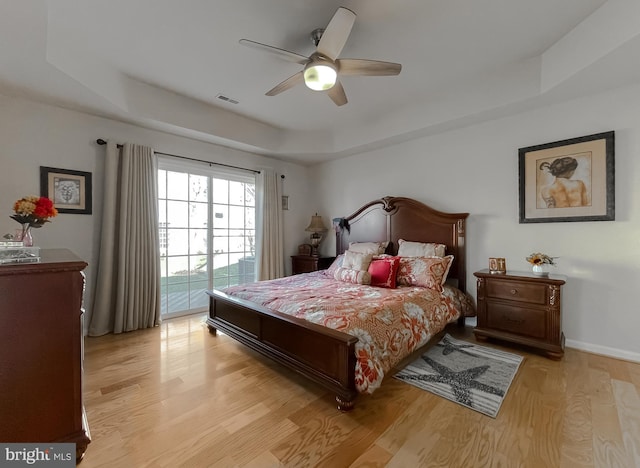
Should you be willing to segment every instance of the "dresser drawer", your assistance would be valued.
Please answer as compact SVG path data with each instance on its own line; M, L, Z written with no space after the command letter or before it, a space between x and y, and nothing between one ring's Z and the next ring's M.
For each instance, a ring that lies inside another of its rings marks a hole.
M546 305L546 295L547 285L525 282L498 280L488 280L486 283L486 296L490 298L495 298L542 305Z
M546 311L543 309L520 307L498 302L490 302L489 306L491 311L487 316L487 327L493 329L514 333L529 337L542 339L546 338L546 325L545 321Z

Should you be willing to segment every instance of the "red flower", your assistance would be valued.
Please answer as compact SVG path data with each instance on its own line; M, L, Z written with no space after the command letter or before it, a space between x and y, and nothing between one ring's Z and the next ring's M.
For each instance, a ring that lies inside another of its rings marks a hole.
M44 223L49 222L49 218L57 216L58 212L49 198L45 197L28 196L14 202L14 210L15 214L9 217L24 225L28 225L32 227L41 227Z
M36 206L33 212L34 216L42 219L52 217L57 215L57 211L55 209L51 200L45 197L40 197L36 203Z

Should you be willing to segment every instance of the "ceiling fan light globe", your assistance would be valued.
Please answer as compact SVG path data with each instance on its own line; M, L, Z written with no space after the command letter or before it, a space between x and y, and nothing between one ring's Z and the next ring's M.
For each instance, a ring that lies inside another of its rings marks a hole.
M323 64L313 65L306 68L303 75L306 86L311 89L317 91L322 91L330 89L335 85L337 78L337 73L335 69L330 66Z

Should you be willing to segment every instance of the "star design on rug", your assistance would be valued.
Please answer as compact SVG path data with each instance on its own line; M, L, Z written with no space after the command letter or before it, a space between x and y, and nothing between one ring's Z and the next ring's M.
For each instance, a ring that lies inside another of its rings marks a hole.
M475 346L472 344L455 344L450 341L447 337L444 337L442 341L435 345L443 348L442 353L443 355L447 355L455 351L471 356L474 356L474 354L464 351L464 348L472 348Z
M469 390L473 388L488 393L500 396L504 396L504 392L497 388L478 382L476 379L487 371L491 366L485 365L475 367L460 371L455 371L423 355L422 358L438 374L426 375L416 375L406 376L405 379L447 384L451 386L456 401L457 401L472 408L473 399Z

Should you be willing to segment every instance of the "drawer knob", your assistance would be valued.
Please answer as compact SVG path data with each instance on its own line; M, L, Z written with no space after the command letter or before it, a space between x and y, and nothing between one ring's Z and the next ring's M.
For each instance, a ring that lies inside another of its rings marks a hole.
M516 295L518 292L518 290L514 288L515 289L511 289L511 291L510 291L512 295Z

